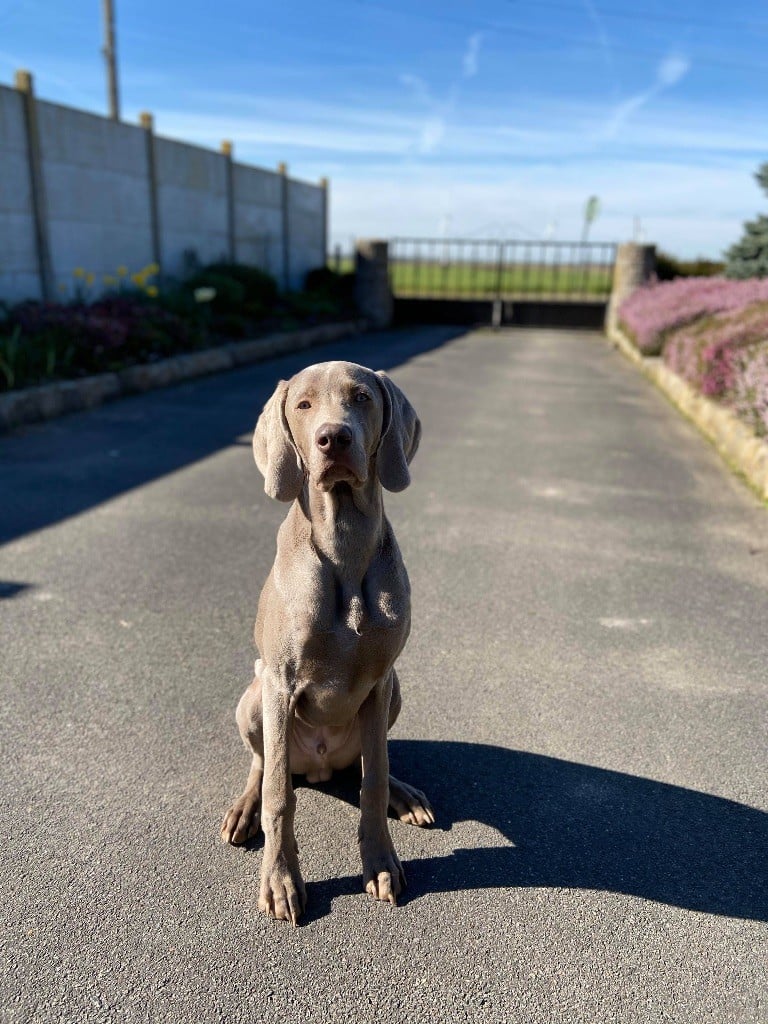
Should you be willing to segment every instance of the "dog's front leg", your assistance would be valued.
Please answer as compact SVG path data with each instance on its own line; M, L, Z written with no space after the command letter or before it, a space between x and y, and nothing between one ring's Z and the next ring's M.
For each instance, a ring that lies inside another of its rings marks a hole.
M394 905L397 897L405 885L405 876L392 842L387 823L387 812L389 800L389 771L387 745L387 733L393 682L392 671L387 677L377 683L359 711L362 752L361 818L359 832L359 841L363 870L363 884L366 891L379 900L387 900Z
M265 841L259 900L259 909L271 916L295 924L305 907L306 893L298 862L298 853L294 830L295 795L292 788L289 758L290 735L293 723L294 709L291 691L283 674L269 671L264 673L263 689L264 775L262 790L262 825Z

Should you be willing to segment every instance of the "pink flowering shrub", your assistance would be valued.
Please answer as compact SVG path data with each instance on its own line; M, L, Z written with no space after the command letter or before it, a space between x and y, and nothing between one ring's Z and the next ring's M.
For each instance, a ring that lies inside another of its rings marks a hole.
M706 316L667 334L662 357L669 367L709 397L723 397L731 391L741 363L742 349L768 338L768 303L756 303L738 311Z
M768 342L749 348L742 353L740 370L736 376L730 398L730 403L737 414L750 425L758 436L768 436Z
M707 316L667 334L663 353L664 363L704 394L717 399L732 407L759 435L768 432L768 302L760 302L734 312Z
M655 355L661 352L665 337L675 329L691 323L708 314L741 310L753 303L768 300L768 279L730 280L721 277L679 278L672 281L656 283L638 289L623 302L619 309L619 320L643 355Z
M619 308L620 324L645 356L662 353L665 364L700 392L729 406L760 436L768 436L768 279L731 280L712 277L708 278L681 278L637 289Z

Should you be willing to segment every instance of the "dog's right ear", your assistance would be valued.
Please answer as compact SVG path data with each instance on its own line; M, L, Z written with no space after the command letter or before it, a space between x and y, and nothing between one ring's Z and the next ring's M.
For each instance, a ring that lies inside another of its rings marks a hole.
M253 452L256 463L265 480L265 492L271 497L284 502L293 501L300 494L305 476L303 464L292 438L285 414L285 405L288 389L287 381L280 381L275 391L265 406L258 420L253 437Z

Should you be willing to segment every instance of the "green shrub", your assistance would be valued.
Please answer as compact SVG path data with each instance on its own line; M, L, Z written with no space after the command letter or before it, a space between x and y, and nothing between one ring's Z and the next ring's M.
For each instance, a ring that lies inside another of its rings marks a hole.
M722 262L700 257L687 261L680 260L666 252L658 250L656 256L656 275L659 281L667 281L682 277L701 277L716 276L722 273L726 264Z
M266 272L257 267L244 264L219 261L206 266L201 273L210 273L223 276L240 284L243 289L245 310L248 315L255 316L266 315L274 306L278 297L278 289L275 279Z
M233 278L205 268L184 282L184 287L188 294L194 298L194 293L197 289L206 288L212 288L215 292L215 296L209 304L215 313L236 313L242 311L245 303L245 290L242 284Z
M248 318L236 313L224 313L215 317L211 325L215 332L229 338L244 338L248 336L250 325Z
M312 269L306 273L304 288L304 294L311 296L314 302L329 303L331 307L326 311L342 315L354 313L354 288L355 278L354 273L338 273L329 267L325 266Z

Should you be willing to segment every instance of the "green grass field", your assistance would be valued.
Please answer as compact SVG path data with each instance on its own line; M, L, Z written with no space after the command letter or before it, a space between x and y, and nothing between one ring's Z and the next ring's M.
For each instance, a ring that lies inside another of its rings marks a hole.
M568 298L589 300L607 297L610 293L613 268L607 263L583 264L568 263L555 265L538 262L508 264L501 267L491 263L447 262L431 260L390 259L390 276L395 297L452 298L462 299L527 298ZM350 272L354 269L352 259L343 259L340 264L341 272ZM331 260L330 265L335 268L336 264Z

